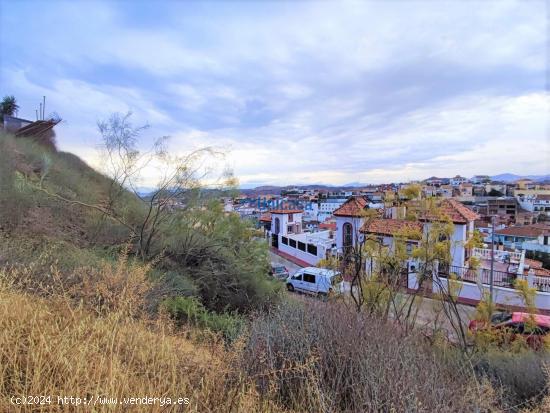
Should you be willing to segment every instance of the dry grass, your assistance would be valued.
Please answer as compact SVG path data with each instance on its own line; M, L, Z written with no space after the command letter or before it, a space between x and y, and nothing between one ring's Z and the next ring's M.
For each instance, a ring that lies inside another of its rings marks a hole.
M137 406L131 411L256 411L260 405L254 393L230 367L239 352L226 352L223 345L215 340L199 345L171 331L169 322L165 319L149 322L128 317L125 311L114 311L102 316L83 307L74 307L73 300L62 296L38 298L3 285L0 290L0 411L76 411L74 406L59 406L56 401L46 408L14 406L9 397L16 395L53 395L87 397L95 395L120 398L127 397L186 397L190 399L190 406ZM119 406L98 406L87 410L81 406L80 411L120 411Z
M452 348L434 348L417 335L402 333L376 319L359 315L336 303L303 300L285 303L270 313L259 314L251 324L249 332L229 346L216 336L178 328L162 313L153 317L146 309L147 295L153 288L147 277L149 266L128 260L123 253L117 262L91 265L62 275L52 266L36 284L37 269L22 265L0 271L0 412L112 411L277 412L429 412L498 411L503 396L486 381L479 382L470 365L457 358ZM120 399L130 397L152 397L189 398L190 406L137 405L123 408L119 405L74 406L57 404L57 395L85 398L104 397ZM14 406L10 401L11 396L52 395L52 404L44 406ZM539 408L549 404L546 398Z

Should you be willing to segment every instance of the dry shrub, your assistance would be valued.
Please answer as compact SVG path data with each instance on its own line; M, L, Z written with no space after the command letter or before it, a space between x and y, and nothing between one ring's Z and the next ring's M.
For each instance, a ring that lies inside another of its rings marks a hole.
M79 254L85 250L73 249L63 243L51 243L46 247L37 244L36 254L29 264L5 266L1 277L15 289L47 297L61 296L72 300L74 305L82 305L98 314L103 315L113 312L120 312L128 316L143 316L144 311L148 304L147 300L154 286L147 275L155 262L145 264L128 256L128 248L123 249L115 262L95 257L91 254ZM59 248L65 248L65 253Z
M200 347L170 330L168 320L160 320L155 323L137 320L117 311L101 316L82 307L74 308L72 299L61 296L41 298L23 293L2 285L0 289L0 411L12 412L25 411L91 411L98 412L127 410L118 406L100 405L90 408L58 405L56 395L81 397L102 396L113 398L134 397L189 397L190 406L134 406L128 410L150 412L171 411L229 412L234 411L274 411L268 404L261 404L252 386L247 386L240 375L232 368L240 354L238 348L231 352L215 342ZM10 396L52 395L54 402L49 406L16 406L10 403Z
M479 383L471 367L454 349L438 349L430 346L420 337L414 334L405 335L392 326L354 312L336 303L323 303L306 300L305 304L286 303L271 314L259 317L252 325L248 347L244 354L245 369L254 378L262 395L297 411L326 412L441 412L487 411L492 409L496 398L487 382Z
M81 302L87 307L92 308L99 314L107 314L113 312L120 312L129 316L137 316L142 314L146 306L146 295L151 291L152 285L147 275L150 269L150 264L142 264L135 261L128 262L128 257L125 253L120 255L118 260L114 265L104 261L100 267L87 267L76 271L71 283L68 293L72 298Z
M548 400L541 402L548 393L548 367L550 363L550 354L545 351L532 351L525 346L522 351L511 351L494 348L476 355L475 363L478 374L490 380L494 385L503 388L503 396L501 403L506 409L511 410L521 407L536 405L540 403L548 405Z

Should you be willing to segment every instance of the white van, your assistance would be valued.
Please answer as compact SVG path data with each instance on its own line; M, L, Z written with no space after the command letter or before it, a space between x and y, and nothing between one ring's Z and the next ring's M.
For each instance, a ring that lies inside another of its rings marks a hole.
M288 291L297 291L321 295L327 295L333 292L340 292L339 280L340 281L339 273L334 271L321 268L311 267L307 267L297 271L294 275L287 277L286 284Z

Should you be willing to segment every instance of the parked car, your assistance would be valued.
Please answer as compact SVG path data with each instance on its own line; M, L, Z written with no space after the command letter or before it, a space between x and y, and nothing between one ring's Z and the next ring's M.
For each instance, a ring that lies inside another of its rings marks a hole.
M311 267L307 267L297 271L294 275L288 277L286 283L287 289L290 291L297 291L324 296L334 292L339 292L341 279L338 272L321 268Z
M286 280L289 276L290 274L288 270L284 265L274 264L272 262L271 266L270 275L271 275L276 278L282 280Z
M515 340L520 336L524 338L529 346L536 350L541 349L544 345L544 337L550 333L550 316L517 312L508 313L506 312L500 312L492 315L490 323L477 320L471 320L469 324L469 330L474 333L481 331L485 331L490 328L495 330L500 333L499 338L502 342Z

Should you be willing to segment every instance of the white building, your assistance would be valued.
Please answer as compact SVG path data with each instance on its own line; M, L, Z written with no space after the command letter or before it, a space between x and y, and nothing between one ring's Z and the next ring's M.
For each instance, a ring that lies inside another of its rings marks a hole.
M360 196L350 198L336 210L333 213L336 223L336 245L338 253L342 254L345 253L345 249L356 245L360 238L360 229L363 225L365 221L365 211L368 210L368 202L366 198Z
M328 230L308 233L309 232L303 232L302 219L303 210L270 210L271 218L270 243L272 247L284 254L288 255L304 262L310 265L316 265L321 260L332 254L332 250L335 245L332 231Z
M456 175L455 177L451 178L450 179L450 185L454 187L458 187L458 186L467 182L468 182L468 179L460 176L461 175Z
M522 208L530 212L534 212L539 214L543 214L550 217L550 195L542 195L519 195L515 197Z
M347 203L334 213L336 218L337 228L336 244L338 252L344 253L347 246L353 246L362 241L361 234L376 234L380 232L383 237L382 241L388 246L393 243L394 234L406 227L422 228L423 233L427 233L435 221L441 217L426 216L415 222L402 219L405 211L395 209L395 214L390 218L378 218L369 220L369 224L365 226L364 210L368 208L366 201L361 198L350 198ZM442 214L452 221L454 225L454 229L451 240L451 251L452 261L451 265L463 267L468 257L464 244L472 236L474 229L474 221L480 217L455 199L444 199L439 204L439 208ZM375 222L374 227L371 228L371 222ZM384 229L377 232L380 228Z
M341 197L335 198L330 197L328 198L323 198L319 200L318 211L318 221L323 222L332 216L335 210L339 208L346 202L347 198L339 198Z

